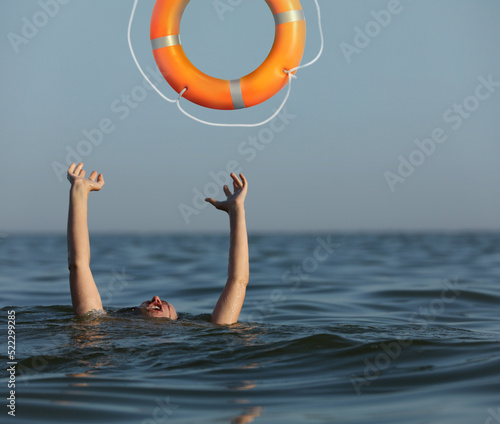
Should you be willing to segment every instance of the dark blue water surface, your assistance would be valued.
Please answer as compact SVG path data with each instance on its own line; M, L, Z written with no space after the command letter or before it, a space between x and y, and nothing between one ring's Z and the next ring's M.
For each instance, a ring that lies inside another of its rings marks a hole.
M208 319L227 277L228 235L176 236L133 236L101 235L92 237L92 268L106 309L111 312L137 305L156 294L174 304L181 318L177 322L111 313L104 317L84 320L73 317L69 292L65 236L5 236L0 243L2 341L1 354L2 368L7 369L7 314L14 309L16 317L16 418L8 416L4 405L0 422L31 423L116 423L124 424L191 423L440 423L494 424L500 422L500 234L370 234L270 235L250 237L251 277L239 325L213 326ZM2 374L1 396L7 406L7 381Z

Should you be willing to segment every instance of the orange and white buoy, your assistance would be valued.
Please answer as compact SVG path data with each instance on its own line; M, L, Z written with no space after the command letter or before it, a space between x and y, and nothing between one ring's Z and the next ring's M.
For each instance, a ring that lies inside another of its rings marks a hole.
M213 77L202 72L191 63L184 51L180 41L180 25L183 13L190 0L157 0L152 15L150 34L154 58L163 76L173 89L192 102L208 108L226 110L247 108L262 103L280 91L289 81L288 71L299 67L303 56L306 38L306 23L300 0L265 0L274 16L276 28L274 43L268 56L260 66L248 75L236 80L226 80Z

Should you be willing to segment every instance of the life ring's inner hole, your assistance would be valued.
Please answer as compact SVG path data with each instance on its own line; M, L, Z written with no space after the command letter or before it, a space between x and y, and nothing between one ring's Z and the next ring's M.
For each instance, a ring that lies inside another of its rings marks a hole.
M243 77L258 68L268 55L274 42L275 30L274 18L265 0L220 1L216 2L204 0L191 0L185 10L182 18L180 34L183 48L190 61L201 71L210 76L223 79L235 79Z

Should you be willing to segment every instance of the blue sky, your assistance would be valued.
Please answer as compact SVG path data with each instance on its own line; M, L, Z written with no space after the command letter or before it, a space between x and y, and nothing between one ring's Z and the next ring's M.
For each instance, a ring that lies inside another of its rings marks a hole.
M0 131L0 231L7 234L20 231L65 231L69 185L62 172L67 160L83 158L87 169L103 172L106 182L103 192L91 194L89 223L92 231L195 232L227 229L227 219L199 201L206 195L221 197L222 191L217 188L227 177L227 170L242 169L248 179L247 218L250 231L300 231L499 230L500 132L500 26L500 3L496 0L360 0L342 1L320 0L326 46L322 58L313 66L300 70L284 113L275 121L260 128L213 128L191 121L145 86L128 50L127 31L133 0L18 0L0 3L2 72L0 81L2 109ZM274 30L272 15L264 1L192 0L183 17L181 35L186 53L195 65L212 76L233 79L249 73L263 61L272 45ZM154 0L140 0L131 35L138 60L166 95L174 98L174 93L158 74L149 43L149 24ZM243 111L213 111L185 102L183 107L200 118L221 122L256 122L267 118L283 99L284 91L263 104ZM309 30L304 61L312 60L320 46L314 1L302 0Z

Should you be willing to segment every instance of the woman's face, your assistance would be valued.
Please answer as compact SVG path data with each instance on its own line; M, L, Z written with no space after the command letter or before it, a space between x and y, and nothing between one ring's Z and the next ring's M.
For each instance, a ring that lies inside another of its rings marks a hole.
M178 318L175 308L169 303L161 300L158 296L154 296L151 301L144 301L139 307L139 311L144 315L152 317L165 317L173 320L177 320Z

